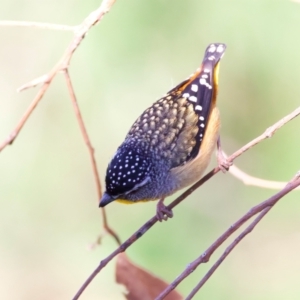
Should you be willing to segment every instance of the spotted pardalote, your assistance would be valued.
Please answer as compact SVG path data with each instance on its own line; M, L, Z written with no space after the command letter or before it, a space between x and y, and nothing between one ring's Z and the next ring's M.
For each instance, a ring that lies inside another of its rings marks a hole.
M200 179L209 162L218 140L220 123L219 112L216 106L218 87L218 81L219 63L226 49L226 44L214 43L207 47L202 64L195 73L172 89L164 96L144 111L131 127L124 141L118 149L108 166L105 180L106 184L106 190L100 202L100 208L113 201L128 203L135 203L143 201L156 200L160 199L157 206L157 217L160 221L168 217L172 217L172 213L163 203L164 198L183 188L188 186ZM226 163L222 163L222 167L226 166Z

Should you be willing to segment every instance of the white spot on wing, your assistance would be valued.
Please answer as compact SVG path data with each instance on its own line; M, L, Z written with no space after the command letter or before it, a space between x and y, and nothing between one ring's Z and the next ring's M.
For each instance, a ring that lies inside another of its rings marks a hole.
M197 102L197 97L195 96L191 96L190 95L189 100L193 102Z
M199 82L201 85L205 85L207 88L212 89L212 86L207 82L205 78L200 78Z
M199 110L202 111L202 106L198 105L196 105L195 110Z
M191 89L193 92L197 92L198 90L198 86L196 84L192 84Z

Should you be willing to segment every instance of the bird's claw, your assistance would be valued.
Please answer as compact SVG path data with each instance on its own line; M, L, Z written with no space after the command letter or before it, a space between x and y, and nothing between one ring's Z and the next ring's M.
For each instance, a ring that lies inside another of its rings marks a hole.
M225 173L229 170L230 166L232 166L233 163L227 159L224 155L222 151L218 151L218 166L223 173Z
M228 160L226 156L222 150L220 136L219 136L217 140L217 154L218 166L223 173L225 173L229 170L230 166L232 166L233 163L232 162Z
M163 202L163 199L160 199L158 203L156 209L156 216L159 222L162 222L164 219L165 221L169 218L171 218L173 217L173 213L172 210L166 207Z

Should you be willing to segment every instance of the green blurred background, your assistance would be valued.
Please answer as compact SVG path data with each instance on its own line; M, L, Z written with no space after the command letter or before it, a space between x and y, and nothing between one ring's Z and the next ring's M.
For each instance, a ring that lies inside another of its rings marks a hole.
M118 0L108 15L90 31L71 61L70 72L76 93L88 131L95 149L98 166L103 181L107 164L133 122L143 110L177 83L184 79L199 66L206 46L212 42L224 42L229 47L221 64L219 106L221 111L223 148L229 154L260 134L269 126L300 105L300 4L288 1L214 1ZM103 258L117 247L109 236L104 239L101 246L92 251L87 250L102 230L101 215L97 205L96 191L87 149L83 142L62 75L58 75L12 146L5 148L0 154L0 255L0 299L70 299L99 262ZM237 247L194 299L300 299L300 244L299 191L295 191L280 201L249 236ZM168 281L173 281L189 262L195 259L226 229L252 206L271 196L275 191L245 186L229 174L218 174L175 209L173 219L157 225L126 252L133 261ZM7 137L37 92L37 88L17 94L16 89L23 84L49 71L61 56L72 37L72 33L28 28L0 27L0 141ZM236 161L236 165L252 175L272 180L288 181L300 168L299 157L299 135L300 117L282 128L272 139L265 141L249 151ZM99 6L100 1L1 0L0 20L38 21L74 25L79 24L90 12ZM123 241L155 213L155 203L127 206L115 203L107 207L109 222ZM124 289L114 283L114 261L89 286L81 299L123 299L119 292ZM179 291L186 296L211 265L212 261L196 271L179 286ZM210 168L217 164L214 157Z

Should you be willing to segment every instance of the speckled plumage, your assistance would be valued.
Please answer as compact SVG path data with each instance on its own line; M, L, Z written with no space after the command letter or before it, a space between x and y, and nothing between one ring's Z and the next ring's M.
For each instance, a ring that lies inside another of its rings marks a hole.
M197 128L198 117L193 108L193 105L180 95L176 95L179 94L176 92L169 94L159 100L144 112L133 125L128 134L125 140L133 138L145 142L150 151L157 152L163 157L169 160L172 168L177 166L187 161L196 143L196 135L199 129Z
M100 203L103 206L114 200L127 201L131 203L163 198L182 188L187 186L198 180L207 166L216 143L219 130L219 113L216 107L218 64L226 48L225 44L210 44L207 49L201 67L194 74L171 90L164 96L143 112L141 116L134 123L122 144L118 149L108 167L106 177L106 191Z

